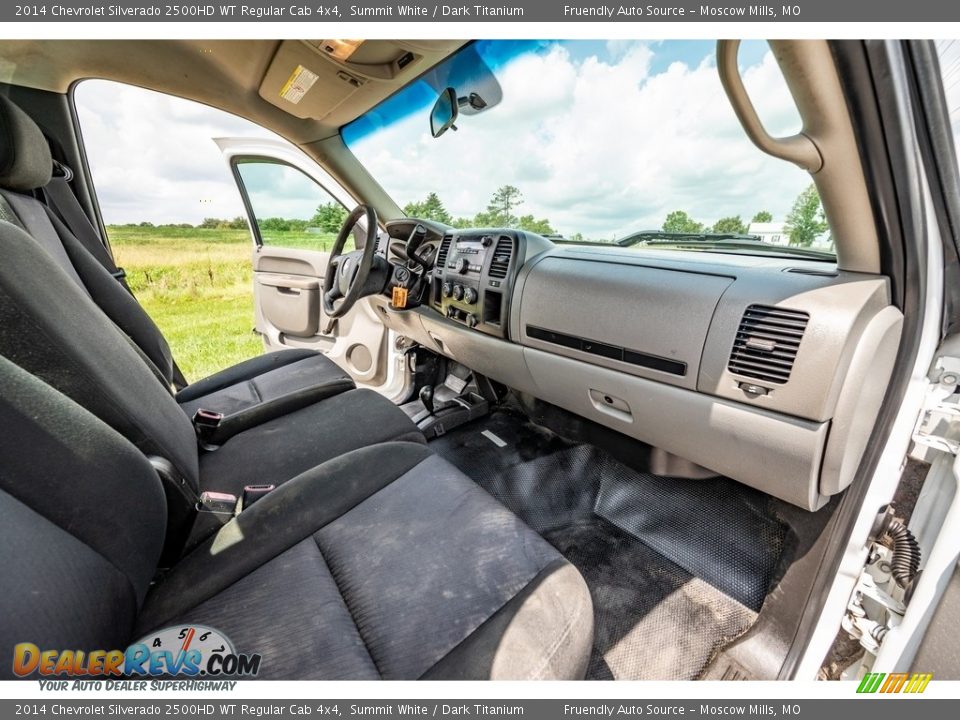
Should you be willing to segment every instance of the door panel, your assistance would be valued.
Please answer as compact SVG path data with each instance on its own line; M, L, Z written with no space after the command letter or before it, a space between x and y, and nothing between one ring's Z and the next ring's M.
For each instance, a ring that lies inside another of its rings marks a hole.
M232 170L245 204L253 241L252 261L255 327L268 351L286 348L311 348L325 353L360 383L377 387L385 382L389 365L387 331L368 302L363 299L344 317L331 324L323 311L321 299L323 279L329 259L338 218L345 215L356 203L314 163L293 146L283 142L257 139L219 139L218 144ZM363 227L359 236L361 243L366 231ZM352 238L346 249L352 249Z
M319 301L323 277L330 253L261 246L253 252L256 330L263 336L268 349L287 347L305 347L322 351L350 373L356 381L377 386L384 381L386 345L386 331L369 303L363 299L336 324L333 334L324 335L322 331L329 322ZM290 332L289 328L304 320L300 296L291 294L274 306L275 297L290 289L303 290L302 283L308 287L311 281L317 284L316 305L311 311L316 332L306 334Z
M319 332L319 319L320 284L317 278L269 273L264 273L255 277L260 306L263 312L264 322L276 327L283 335L297 337L311 337Z

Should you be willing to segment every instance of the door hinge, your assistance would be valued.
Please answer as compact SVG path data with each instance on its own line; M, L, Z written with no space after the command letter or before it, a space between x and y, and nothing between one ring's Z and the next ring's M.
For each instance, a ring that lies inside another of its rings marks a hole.
M860 573L842 621L842 628L861 645L864 651L862 658L848 666L840 677L859 678L871 670L887 634L902 623L915 578L921 563L920 548L912 533L904 522L894 517L893 507L888 505L881 508L870 534L866 563ZM929 463L938 458L958 456L960 450L960 358L945 355L938 358L929 376L922 407L912 437L913 443L908 455L913 459ZM953 467L952 459L946 467Z
M878 515L870 534L870 546L866 563L859 576L841 625L870 655L876 655L886 634L900 623L906 610L905 594L910 586L897 581L895 548L889 547L888 528L904 526L893 517L893 507L888 505L884 507Z
M960 393L957 392L960 385L960 358L944 356L938 358L925 394L922 410L913 435L914 444L910 455L916 459L930 462L931 458L931 450L948 453L955 456L960 453Z

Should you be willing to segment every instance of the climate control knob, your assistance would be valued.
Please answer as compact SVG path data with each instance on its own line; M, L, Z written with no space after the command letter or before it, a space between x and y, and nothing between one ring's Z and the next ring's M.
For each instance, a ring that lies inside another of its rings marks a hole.
M465 320L467 325L472 328L476 327L478 323L478 319L476 315L471 313L466 316Z
M464 291L464 301L468 304L474 304L478 298L478 294L475 288L467 287Z
M458 284L459 285L454 285L453 290L453 296L455 300L459 301L463 300L464 296L464 287Z
M469 259L465 257L461 257L456 261L455 265L455 269L457 273L461 274L465 274L468 272L470 264Z
M450 297L453 292L452 284L448 282L444 282L442 286L442 293L443 297Z
M493 237L488 235L482 237L481 242L482 247L490 247L493 243Z

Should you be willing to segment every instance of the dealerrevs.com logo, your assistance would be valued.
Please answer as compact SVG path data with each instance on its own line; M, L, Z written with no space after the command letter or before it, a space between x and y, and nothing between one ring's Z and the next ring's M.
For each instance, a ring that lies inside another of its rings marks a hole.
M18 643L14 648L13 670L16 677L25 678L32 676L76 678L163 677L255 677L260 670L261 654L238 654L227 637L215 629L199 625L168 627L146 636L124 649L99 650L45 649L29 642Z

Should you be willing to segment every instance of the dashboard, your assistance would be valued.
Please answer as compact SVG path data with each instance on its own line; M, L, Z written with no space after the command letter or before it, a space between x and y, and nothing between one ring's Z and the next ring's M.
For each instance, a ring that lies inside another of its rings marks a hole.
M417 222L428 230L428 237L419 250L420 256L431 259L423 281L421 302L452 322L495 337L509 338L509 315L516 277L530 247L543 252L550 244L548 240L512 229L473 229L457 230L420 220L405 219L388 224L389 242L389 259L393 262L408 262L404 243Z
M509 303L516 267L515 259L521 240L516 232L502 230L494 231L474 230L444 236L438 248L429 288L429 305L449 319L480 331L499 337L507 337Z
M418 305L398 311L381 297L374 305L389 328L488 377L809 510L815 510L851 482L891 374L904 317L890 302L889 281L883 276L840 271L830 264L771 256L749 256L688 251L559 245L537 235L513 229L454 229L420 220L428 229L431 264L423 272ZM418 221L404 220L388 224L391 254L403 260L402 247L394 247Z

